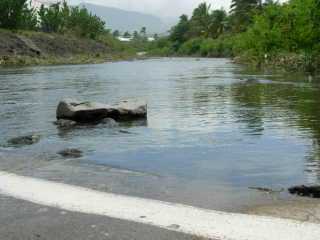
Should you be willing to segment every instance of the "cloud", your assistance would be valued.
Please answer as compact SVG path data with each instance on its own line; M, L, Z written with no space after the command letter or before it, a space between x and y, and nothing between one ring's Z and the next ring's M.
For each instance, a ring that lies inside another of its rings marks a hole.
M127 10L137 11L141 12L154 14L164 18L167 17L175 17L179 16L184 13L191 14L192 10L199 4L205 0L83 0L85 1L79 0L70 0L71 3L77 4L81 2L85 2L99 4L114 7L121 8ZM219 8L223 7L228 10L231 0L207 0L205 1L211 4L213 8Z

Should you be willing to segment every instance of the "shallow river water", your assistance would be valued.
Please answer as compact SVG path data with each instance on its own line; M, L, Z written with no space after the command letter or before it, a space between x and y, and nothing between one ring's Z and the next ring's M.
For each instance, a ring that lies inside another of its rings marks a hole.
M67 147L81 149L84 153L83 162L95 165L103 165L165 177L177 179L192 187L201 189L201 186L217 186L244 194L251 187L285 188L298 184L315 184L320 182L320 80L297 74L263 73L250 71L225 59L164 58L139 61L109 63L93 65L59 66L0 69L0 141L2 154L19 153L36 158L56 158L56 152ZM54 124L56 107L59 100L66 97L101 102L115 103L122 99L145 99L148 104L148 122L137 122L110 129L102 125L91 127L83 127L68 131L60 131ZM42 136L41 141L37 144L20 148L7 148L6 143L9 138L36 132Z

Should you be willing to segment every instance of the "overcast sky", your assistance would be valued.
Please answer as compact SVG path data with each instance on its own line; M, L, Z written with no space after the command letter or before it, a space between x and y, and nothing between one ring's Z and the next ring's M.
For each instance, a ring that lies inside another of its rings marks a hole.
M192 11L199 3L204 2L204 0L83 0L69 0L71 3L76 4L83 2L94 3L109 6L115 7L123 9L137 11L146 13L150 13L156 15L164 17L175 17L179 16L184 13L190 14ZM226 10L229 7L231 0L207 0L206 2L211 3L213 8L219 8L224 7Z

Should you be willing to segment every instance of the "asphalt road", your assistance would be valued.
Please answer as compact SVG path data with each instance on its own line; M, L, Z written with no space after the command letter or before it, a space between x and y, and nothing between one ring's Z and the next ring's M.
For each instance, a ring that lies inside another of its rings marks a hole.
M53 208L38 205L19 200L9 197L5 197L1 196L0 201L0 239L3 240L90 240L88 239L101 240L109 239L116 240L162 240L166 239L174 240L187 239L185 240L200 239L195 237L142 224L135 223L113 219L107 217L68 212Z
M203 239L201 238L142 224L122 220L112 219L108 217L64 211L56 208L52 208L5 196L0 194L0 240L84 240L93 239L98 240L102 239L123 240L158 240ZM154 191L149 190L148 183L154 186L159 180L158 176L153 176L142 173L133 172L125 170L111 168L104 166L87 165L87 164L77 160L55 159L35 159L21 155L0 154L0 170L11 172L21 175L28 176L85 187L101 191L109 191L117 193L136 195L137 196L156 197ZM158 188L158 195L164 195L165 189L164 184ZM146 183L144 187L136 187L141 185L141 181Z

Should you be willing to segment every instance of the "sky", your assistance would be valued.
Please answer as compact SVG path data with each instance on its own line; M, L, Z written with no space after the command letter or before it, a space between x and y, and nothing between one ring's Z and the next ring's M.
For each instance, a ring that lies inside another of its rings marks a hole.
M190 15L193 9L199 4L205 0L69 0L70 3L74 4L78 4L84 2L92 3L114 7L120 8L122 9L135 11L147 13L159 16L163 18L171 17L169 18L177 17L185 13ZM224 7L222 8L228 9L230 5L231 0L207 0L206 2L211 4L213 8L219 8Z

